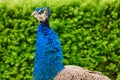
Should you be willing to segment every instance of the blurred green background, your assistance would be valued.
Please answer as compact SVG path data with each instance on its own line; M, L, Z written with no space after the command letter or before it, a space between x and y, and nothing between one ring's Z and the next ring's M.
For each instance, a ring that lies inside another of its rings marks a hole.
M120 80L120 0L0 0L0 80L32 80L33 76L34 59L35 49L36 31L38 23L31 15L31 14L37 6L38 7L44 7L49 6L51 9L51 13L50 24L51 26L58 34L62 43L63 53L64 57L64 61L63 61L65 65L76 65L81 66L90 70L95 70L103 72L104 74L108 76L113 80Z

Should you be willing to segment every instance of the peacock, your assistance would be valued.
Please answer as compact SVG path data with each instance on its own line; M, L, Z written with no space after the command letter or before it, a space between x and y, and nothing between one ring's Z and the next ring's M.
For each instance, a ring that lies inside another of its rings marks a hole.
M36 33L37 33L36 42L36 47L34 63L34 75L33 73L34 79L32 80L111 80L106 76L101 73L102 72L95 71L91 71L83 68L79 66L70 65L64 66L62 62L63 58L62 51L61 43L59 39L58 34L50 27L49 20L51 12L49 7L44 7L46 8L36 8L34 12L32 14L38 21L39 22Z

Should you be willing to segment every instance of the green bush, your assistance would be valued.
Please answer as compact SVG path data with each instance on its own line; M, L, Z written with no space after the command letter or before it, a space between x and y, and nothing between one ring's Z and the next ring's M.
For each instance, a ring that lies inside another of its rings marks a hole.
M50 6L51 10L51 17L50 22L51 26L58 34L62 43L63 49L64 61L63 61L65 65L76 65L84 67L91 70L95 70L103 72L104 74L108 76L113 80L119 80L120 78L120 60L120 44L119 46L120 40L120 1L118 0L86 0L88 1L80 0L64 0L64 2L59 0L53 1L55 0L47 0L43 1L35 0L37 1L30 0L32 1L26 0L27 1L21 0L14 0L10 2L7 0L2 1L0 0L0 16L1 14L0 21L0 69L0 80L8 80L6 79L15 80L28 80L26 79L32 80L33 76L33 68L35 49L36 31L38 22L31 16L31 14L34 10L34 8L39 7L41 7Z

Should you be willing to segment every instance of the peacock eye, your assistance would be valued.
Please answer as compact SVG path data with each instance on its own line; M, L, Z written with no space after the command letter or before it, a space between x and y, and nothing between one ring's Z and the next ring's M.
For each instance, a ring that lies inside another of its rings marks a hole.
M40 15L44 13L44 10L40 10L39 9L38 14L40 14Z

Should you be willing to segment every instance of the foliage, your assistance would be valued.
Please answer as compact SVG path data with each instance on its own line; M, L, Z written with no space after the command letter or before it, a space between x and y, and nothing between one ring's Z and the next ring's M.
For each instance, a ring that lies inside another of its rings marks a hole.
M120 1L118 0L86 0L88 1L80 0L64 0L64 2L59 0L53 1L55 0L46 0L42 1L36 0L27 1L21 0L14 0L10 2L7 0L2 1L0 0L0 16L1 14L0 21L0 69L0 80L4 80L8 79L13 80L18 80L22 79L24 80L28 79L32 80L33 76L33 68L35 49L36 32L37 26L37 22L31 15L31 14L36 7L42 6L42 7L46 6L50 6L51 10L51 17L50 22L51 26L58 34L62 43L63 49L64 61L63 61L65 65L78 65L87 68L91 70L97 70L102 72L106 75L107 75L113 80L117 79L118 80L120 79L120 60L120 44L119 46L120 40Z

